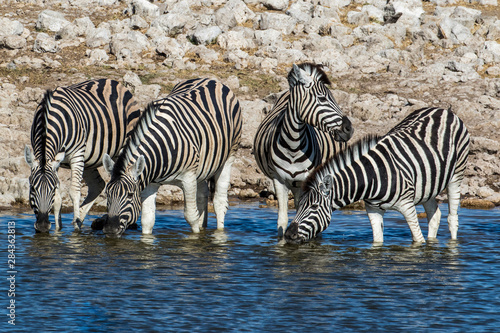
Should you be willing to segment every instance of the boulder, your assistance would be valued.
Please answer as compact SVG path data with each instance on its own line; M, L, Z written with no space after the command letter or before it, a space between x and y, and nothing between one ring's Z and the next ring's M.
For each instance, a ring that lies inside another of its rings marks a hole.
M51 10L43 10L38 16L35 26L37 30L59 32L62 28L70 23L65 17L65 15L59 12Z

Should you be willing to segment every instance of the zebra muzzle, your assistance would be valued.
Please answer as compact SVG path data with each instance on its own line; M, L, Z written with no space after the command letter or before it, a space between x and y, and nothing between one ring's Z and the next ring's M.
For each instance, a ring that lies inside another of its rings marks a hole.
M285 233L285 239L287 243L291 243L295 244L302 243L302 239L299 236L299 224L295 222L292 222L287 229Z
M334 131L335 135L334 139L337 141L342 142L346 142L353 136L354 130L351 122L347 116L343 116L342 119L342 123L341 128Z
M35 231L41 233L48 233L51 227L51 223L49 219L49 214L47 213L38 213L36 217L36 221L34 225Z
M119 216L109 217L108 215L107 219L104 220L102 229L104 234L108 237L121 237L122 234L126 228L125 227L120 221L120 217Z

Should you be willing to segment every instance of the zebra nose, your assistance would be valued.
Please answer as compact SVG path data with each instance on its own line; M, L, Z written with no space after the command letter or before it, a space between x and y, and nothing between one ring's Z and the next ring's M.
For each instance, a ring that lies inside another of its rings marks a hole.
M110 217L108 216L103 222L103 227L102 229L104 234L108 237L120 237L124 229L124 228L121 227L120 220L119 216Z
M297 242L298 238L298 229L299 224L295 222L292 222L287 229L285 233L285 240L288 242L294 243Z
M354 130L351 122L347 116L343 116L342 119L342 124L340 129L335 131L335 140L338 141L342 142L346 142L353 136Z
M34 225L35 231L41 233L46 233L50 231L51 225L48 213L39 213L38 212L36 221Z

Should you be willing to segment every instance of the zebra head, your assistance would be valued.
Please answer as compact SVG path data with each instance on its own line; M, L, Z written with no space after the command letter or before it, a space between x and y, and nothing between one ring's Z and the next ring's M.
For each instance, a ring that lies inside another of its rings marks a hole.
M145 166L145 158L141 155L129 169L124 171L114 170L115 164L109 155L105 154L103 160L103 165L105 169L111 176L111 180L106 186L107 210L108 216L103 225L103 231L106 236L116 237L120 237L127 228L138 220L141 205L139 181L139 177ZM117 168L123 169L118 166Z
M53 206L56 192L60 185L60 183L57 172L61 162L64 160L65 152L63 151L57 154L53 160L47 162L43 157L41 163L34 157L33 153L29 147L25 146L24 154L26 161L32 170L29 179L29 197L30 205L34 212L36 217L36 221L34 225L36 232L48 232L51 227L51 223L49 219L49 213Z
M296 115L300 120L325 132L333 132L336 141L346 142L353 136L353 128L351 123L347 116L343 116L342 110L341 110L327 86L331 84L326 74L322 69L321 65L307 63L299 65L294 65L288 76L288 80L290 87L290 101L292 109L296 111Z
M330 222L334 209L331 204L333 193L333 180L332 176L328 174L321 181L308 185L300 199L296 215L294 219L285 232L285 240L290 243L303 243L315 237L327 228Z

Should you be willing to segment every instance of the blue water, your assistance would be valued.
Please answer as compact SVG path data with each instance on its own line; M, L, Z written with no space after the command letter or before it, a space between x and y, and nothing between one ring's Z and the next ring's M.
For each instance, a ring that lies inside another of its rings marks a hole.
M332 223L319 240L299 246L282 244L275 237L277 210L273 208L260 208L258 203L240 203L229 208L224 232L215 231L215 218L209 219L209 229L198 235L192 234L180 210L158 211L153 236L142 236L140 231L127 231L122 239L107 239L99 232L91 232L88 220L82 233L76 234L71 231L71 215L63 215L64 230L46 235L34 234L32 214L0 215L0 260L2 288L0 299L3 314L0 328L25 332L302 332L428 332L492 332L500 330L500 209L486 210L460 209L459 241L450 241L446 223L447 207L442 205L443 216L437 242L413 246L408 226L398 213L388 212L385 217L384 246L373 248L371 228L366 215L363 211L342 211L334 213ZM15 221L15 297L9 297L8 236L8 221ZM8 324L9 302L15 300L15 326ZM426 222L422 220L422 229L426 235Z

